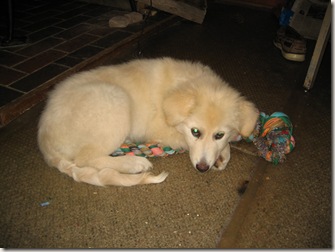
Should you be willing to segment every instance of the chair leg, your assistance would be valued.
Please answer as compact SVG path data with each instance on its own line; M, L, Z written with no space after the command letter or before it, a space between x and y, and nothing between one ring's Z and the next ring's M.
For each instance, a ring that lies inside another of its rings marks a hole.
M137 10L135 2L135 0L129 0L130 6L131 6L131 10L134 12L138 11Z
M318 37L316 44L310 64L308 69L304 83L304 87L307 91L311 89L313 87L318 70L328 41L330 31L330 27L332 15L331 7L332 9L331 3L329 2L324 18L322 24Z
M13 11L12 0L7 0L7 34L5 38L1 40L0 48L5 48L16 47L26 45L28 40L27 37L23 36L24 37L14 37L13 33L14 33L13 29L14 30Z

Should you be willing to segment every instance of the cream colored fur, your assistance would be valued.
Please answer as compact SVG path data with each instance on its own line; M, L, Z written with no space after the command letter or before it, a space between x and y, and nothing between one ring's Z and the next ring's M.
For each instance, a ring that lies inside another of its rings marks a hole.
M183 148L189 150L190 158L194 167L203 173L213 167L220 170L225 168L230 158L229 142L239 135L248 136L254 128L258 115L256 107L225 82L208 67L201 64L167 58L134 60L120 65L98 67L100 68L76 74L57 85L50 95L45 109L39 121L38 141L40 149L47 163L74 178L74 180L100 186L110 185L129 186L140 184L161 183L169 173L163 172L157 176L150 173L152 165L146 158L131 156L112 157L108 155L115 151L127 139L138 142L156 141L175 148ZM192 132L192 128L197 130L202 134L196 138ZM223 138L216 139L218 132Z

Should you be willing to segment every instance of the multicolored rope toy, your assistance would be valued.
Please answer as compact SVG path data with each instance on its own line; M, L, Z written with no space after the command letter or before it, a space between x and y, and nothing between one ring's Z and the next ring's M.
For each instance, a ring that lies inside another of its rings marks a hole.
M169 155L186 152L182 149L177 149L175 150L168 146L162 146L161 144L157 143L153 143L139 144L133 143L130 141L126 141L123 145L110 155L114 157L117 156L129 155L133 156L150 157L165 157Z
M293 130L293 126L288 116L281 112L275 112L269 116L262 112L261 112L255 128L252 134L247 138L243 138L248 142L253 142L258 151L258 155L262 157L266 160L276 165L279 163L283 163L286 159L285 155L291 152L295 146L295 140L292 134ZM110 155L114 157L126 155L148 157L166 157L166 156L185 152L185 150L181 149L174 150L168 146L163 146L158 143L149 143L143 144L126 141L122 146Z
M281 112L276 112L270 115L266 115L265 113L261 112L255 128L253 132L249 137L244 139L248 142L253 142L258 150L258 155L262 157L266 160L276 165L279 163L283 163L286 159L285 155L289 153L294 149L295 145L295 140L292 134L293 132L293 126L288 116Z

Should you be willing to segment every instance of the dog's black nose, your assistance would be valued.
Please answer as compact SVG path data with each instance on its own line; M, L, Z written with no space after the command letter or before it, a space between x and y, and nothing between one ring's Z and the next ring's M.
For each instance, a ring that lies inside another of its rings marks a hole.
M209 166L208 164L204 162L201 162L197 164L196 165L197 170L203 173L204 172L208 171L210 167Z

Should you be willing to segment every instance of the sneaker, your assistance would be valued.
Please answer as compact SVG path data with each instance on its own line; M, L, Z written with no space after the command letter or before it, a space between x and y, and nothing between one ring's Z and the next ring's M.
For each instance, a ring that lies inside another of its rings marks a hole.
M288 26L286 27L280 27L277 32L277 34L273 42L276 47L281 50L281 52L284 58L288 60L301 62L305 60L306 48L306 40L296 31L292 28Z

